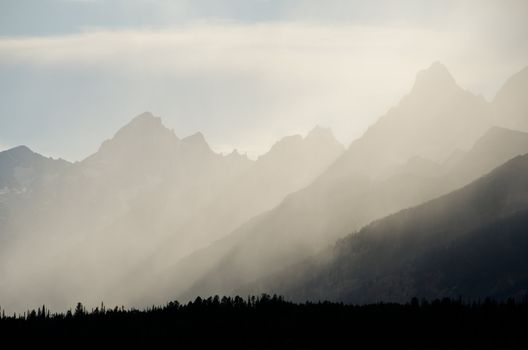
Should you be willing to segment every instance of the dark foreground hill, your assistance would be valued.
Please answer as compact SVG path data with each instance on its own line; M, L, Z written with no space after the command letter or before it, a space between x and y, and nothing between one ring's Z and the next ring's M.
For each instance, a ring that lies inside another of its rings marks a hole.
M50 344L80 347L96 345L142 346L168 345L172 348L183 348L207 346L238 348L304 348L329 348L338 346L347 348L403 346L408 349L421 348L433 349L446 348L510 349L526 348L528 338L525 333L528 317L528 299L510 300L500 303L490 300L476 301L471 303L450 299L437 300L430 302L413 299L407 304L375 304L358 306L333 303L311 303L297 304L285 301L281 297L263 295L259 297L236 298L218 297L203 299L199 298L184 305L175 302L141 311L135 310L97 308L87 313L80 303L73 312L51 315L44 307L17 317L3 315L0 319L0 336L4 344L14 340L21 344Z

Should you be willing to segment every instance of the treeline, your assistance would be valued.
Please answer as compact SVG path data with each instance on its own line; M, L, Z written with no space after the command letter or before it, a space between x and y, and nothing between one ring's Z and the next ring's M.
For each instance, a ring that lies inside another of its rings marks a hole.
M352 348L363 346L405 346L409 348L478 348L483 349L528 348L528 299L499 301L489 299L469 302L461 300L445 299L430 301L414 299L405 304L383 303L364 305L349 305L328 302L310 303L292 303L278 296L262 295L258 297L223 297L197 298L192 302L181 304L175 301L162 306L155 306L142 310L120 307L108 308L103 305L87 310L80 302L75 308L64 313L52 313L45 306L20 314L6 315L3 311L0 320L0 339L4 341L13 340L22 340L26 343L47 341L65 344L88 344L150 345L168 341L171 346L227 345L231 347L258 348L273 348L282 347L295 348L341 346Z

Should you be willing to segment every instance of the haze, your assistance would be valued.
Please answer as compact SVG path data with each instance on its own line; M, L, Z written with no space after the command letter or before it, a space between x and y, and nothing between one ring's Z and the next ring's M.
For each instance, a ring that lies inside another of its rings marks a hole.
M65 310L80 300L88 306L106 304L140 307L199 296L276 293L293 300L334 300L340 302L406 301L412 297L515 297L528 290L525 284L524 216L528 211L528 95L528 25L525 20L528 7L524 1L416 1L394 2L326 1L90 1L44 0L0 3L0 306L10 313L44 305L54 310ZM482 277L488 261L502 261L488 279Z

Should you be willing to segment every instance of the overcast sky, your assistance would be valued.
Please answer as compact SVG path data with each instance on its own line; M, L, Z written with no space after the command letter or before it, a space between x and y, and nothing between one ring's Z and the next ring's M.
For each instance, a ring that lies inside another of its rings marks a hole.
M159 116L180 138L201 130L213 148L224 153L235 147L254 157L264 152L280 137L296 133L305 134L317 124L331 127L341 142L348 144L409 91L417 71L436 61L444 62L461 86L491 99L507 78L528 64L528 0L402 1L226 0L0 0L0 149L24 144L43 154L77 161L97 150L100 143L137 114L147 110Z

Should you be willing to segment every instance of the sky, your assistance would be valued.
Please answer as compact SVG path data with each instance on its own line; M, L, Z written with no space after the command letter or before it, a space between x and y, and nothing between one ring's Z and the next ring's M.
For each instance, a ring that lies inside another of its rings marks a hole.
M77 161L96 151L101 143L138 114L148 110L161 118L180 138L201 131L215 151L228 152L235 148L255 158L284 135L305 134L316 125L331 127L338 139L347 145L401 99L411 88L417 72L437 61L444 63L461 86L490 100L508 77L528 65L528 2L523 0L365 1L257 0L0 0L0 150L23 144L42 154Z

